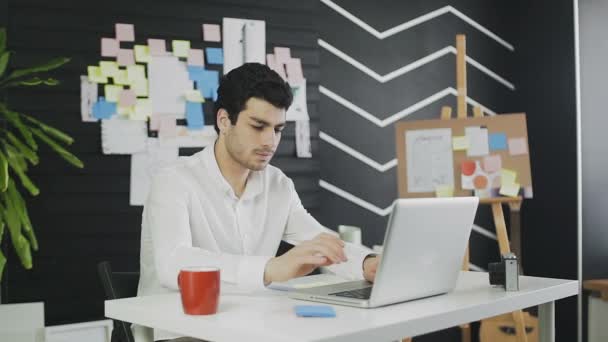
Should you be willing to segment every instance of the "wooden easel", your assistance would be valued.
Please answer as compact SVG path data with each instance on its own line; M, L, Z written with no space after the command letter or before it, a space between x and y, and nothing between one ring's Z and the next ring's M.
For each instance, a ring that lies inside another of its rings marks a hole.
M520 197L500 197L496 198L486 198L480 199L480 204L485 205L491 205L497 238L501 255L511 252L502 205L507 203L512 211L519 211L523 199ZM466 78L466 40L465 35L459 34L456 38L456 42L457 56L456 60L457 82L457 119L465 119L467 116L467 106L466 99L467 95ZM517 342L528 342L525 330L524 316L522 310L518 310L511 313L515 326ZM462 339L463 342L470 342L472 339L470 324L464 324L460 326ZM448 106L443 106L441 112L441 120L451 120L452 108ZM469 249L467 248L463 261L462 270L469 271ZM482 117L483 113L482 108L476 105L473 109L473 117ZM518 253L520 247L519 232L517 233L518 241ZM406 338L401 342L411 342L412 338Z

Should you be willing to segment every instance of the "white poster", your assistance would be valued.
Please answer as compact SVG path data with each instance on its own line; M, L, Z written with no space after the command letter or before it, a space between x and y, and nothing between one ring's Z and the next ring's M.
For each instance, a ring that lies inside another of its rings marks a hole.
M144 205L146 199L148 195L151 184L152 178L158 169L171 163L177 161L179 152L177 147L160 147L158 139L150 138L148 142L147 150L140 153L136 153L131 156L130 202L130 205Z
M148 66L149 80L149 97L151 101L152 109L152 114L161 116L168 115L172 115L180 119L185 117L186 104L185 95L187 91L193 89L192 81L189 80L189 74L185 62L180 61L177 57L169 55L170 56L151 56Z
M436 186L454 186L454 176L452 148L452 136L451 129L447 128L443 129L437 129L406 131L405 136L406 140L407 172L408 191L413 193L420 192L435 192Z
M129 154L141 152L146 150L148 136L146 123L145 121L131 120L118 117L102 120L101 129L102 150L104 154Z
M469 147L467 150L467 156L472 157L486 156L489 154L488 129L477 126L470 127L465 127L465 134L469 141Z
M81 82L81 116L83 122L95 122L99 120L94 117L92 113L94 104L97 102L98 92L98 84L89 81L88 76L80 76Z
M223 72L226 74L233 69L238 67L247 62L255 62L265 64L266 54L265 21L229 18L223 18L223 41L224 63Z

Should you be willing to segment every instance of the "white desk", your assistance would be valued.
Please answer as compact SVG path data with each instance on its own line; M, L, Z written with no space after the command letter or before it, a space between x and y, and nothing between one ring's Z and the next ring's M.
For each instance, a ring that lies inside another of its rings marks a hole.
M315 304L289 299L283 292L267 290L261 293L222 293L218 314L210 316L188 316L183 313L178 293L105 301L105 313L107 317L212 341L342 341L387 341L439 330L528 307L540 305L539 313L541 342L554 342L554 301L578 294L578 281L520 276L520 292L509 292L489 286L487 273L471 272L462 272L456 289L449 294L373 309L364 309L336 306L337 318L297 318L292 308L297 304Z

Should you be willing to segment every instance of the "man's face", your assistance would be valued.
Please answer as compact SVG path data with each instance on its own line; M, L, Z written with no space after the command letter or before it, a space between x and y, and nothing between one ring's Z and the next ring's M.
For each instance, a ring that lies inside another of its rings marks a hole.
M266 101L258 98L251 98L245 103L245 107L240 113L235 125L228 124L224 126L226 128L225 141L228 153L232 158L242 166L248 169L256 171L264 169L273 156L280 141L282 131L285 126L285 109L278 108Z

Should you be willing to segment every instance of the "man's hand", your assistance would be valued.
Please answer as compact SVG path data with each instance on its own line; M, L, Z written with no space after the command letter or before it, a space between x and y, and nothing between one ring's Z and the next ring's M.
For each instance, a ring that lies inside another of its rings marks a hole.
M364 277L367 281L372 282L374 282L378 266L380 263L381 259L381 255L377 255L377 256L368 257L368 258L364 260L363 267L363 271Z
M264 283L267 285L272 282L279 282L286 281L293 278L303 276L308 274L318 267L322 266L326 266L347 261L344 251L344 242L337 237L327 233L322 233L311 240L302 242L281 256L270 259L266 265L264 276Z

